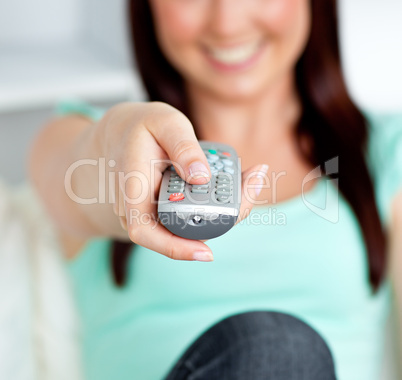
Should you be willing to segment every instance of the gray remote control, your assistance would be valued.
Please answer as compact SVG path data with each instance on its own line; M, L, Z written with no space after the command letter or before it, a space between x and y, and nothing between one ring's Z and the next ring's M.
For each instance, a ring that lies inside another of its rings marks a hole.
M158 215L161 223L170 231L176 235L193 240L201 240L215 238L227 232L234 226L239 214L241 199L241 169L237 154L233 148L224 144L205 141L199 142L207 158L211 171L212 176L209 183L201 185L192 185L184 181L177 173L173 165L164 171L160 189L158 203Z

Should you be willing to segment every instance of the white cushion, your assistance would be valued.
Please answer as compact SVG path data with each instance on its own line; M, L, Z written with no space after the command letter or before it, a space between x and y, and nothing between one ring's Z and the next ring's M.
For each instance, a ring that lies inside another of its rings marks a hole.
M33 188L28 183L13 189L0 180L0 338L0 379L27 380L35 379L48 380L79 379L83 378L79 346L79 326L77 313L64 264L61 250L56 233Z

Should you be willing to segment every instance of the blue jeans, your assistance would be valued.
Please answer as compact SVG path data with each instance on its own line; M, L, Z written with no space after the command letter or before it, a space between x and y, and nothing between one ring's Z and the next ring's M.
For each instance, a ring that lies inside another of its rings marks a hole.
M286 314L274 312L257 311L235 315L221 321L213 326L199 337L187 350L168 375L165 380L332 380L336 379L332 357L328 346L318 333L305 323L296 318Z

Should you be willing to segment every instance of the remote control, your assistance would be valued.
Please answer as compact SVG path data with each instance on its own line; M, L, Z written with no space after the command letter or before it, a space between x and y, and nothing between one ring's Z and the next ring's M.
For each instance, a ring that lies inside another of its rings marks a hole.
M160 221L169 231L181 237L196 240L201 240L214 238L224 234L234 226L239 214L241 199L241 166L235 150L226 144L204 141L199 142L207 158L212 174L210 182L202 185L192 185L184 181L178 174L173 164L164 171L158 199L158 214Z

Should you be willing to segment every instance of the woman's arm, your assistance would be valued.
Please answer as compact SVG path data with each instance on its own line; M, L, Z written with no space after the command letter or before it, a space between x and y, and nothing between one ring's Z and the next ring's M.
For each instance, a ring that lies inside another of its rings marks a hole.
M212 255L209 247L200 241L185 239L174 235L157 222L157 208L156 201L163 171L169 165L168 160L175 162L183 179L192 184L208 183L210 175L208 162L196 138L192 125L184 115L169 105L161 103L124 103L111 108L99 122L93 123L83 117L71 116L55 120L47 125L38 136L31 150L29 171L32 181L61 234L78 247L77 240L98 236L129 240L174 259L212 261ZM262 186L265 166L257 165L243 173L248 185ZM239 221L248 215L252 207L252 200L243 193ZM115 190L117 203L109 202L109 174L112 170L116 178L111 181ZM94 199L92 205L74 201L68 194L71 181L71 194L84 199ZM76 163L83 163L75 169L71 180L65 183L66 172ZM117 181L119 174L135 173L130 179L122 182ZM111 169L108 164L112 159L114 164Z
M46 208L65 240L70 236L78 240L101 235L107 235L111 237L128 239L127 234L121 227L118 218L113 214L112 205L107 203L103 204L83 205L72 200L67 194L64 183L66 173L71 164L83 159L99 160L100 155L99 143L95 130L98 126L84 117L72 115L54 120L45 126L36 138L32 147L29 158L29 175L45 205ZM98 167L91 165L82 165L74 171L72 178L72 189L76 195L86 199L98 197Z

